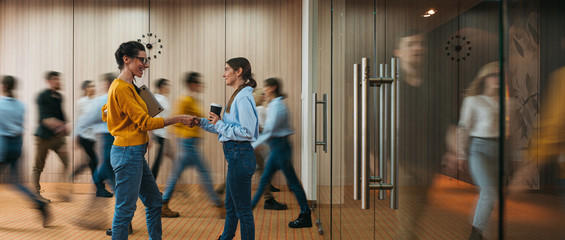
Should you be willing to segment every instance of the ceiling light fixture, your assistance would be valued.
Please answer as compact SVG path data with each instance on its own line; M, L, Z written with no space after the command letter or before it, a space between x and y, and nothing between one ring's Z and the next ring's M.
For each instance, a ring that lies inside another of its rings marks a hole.
M426 18L430 17L436 13L437 13L437 10L433 9L431 9L427 11L422 15L421 16Z

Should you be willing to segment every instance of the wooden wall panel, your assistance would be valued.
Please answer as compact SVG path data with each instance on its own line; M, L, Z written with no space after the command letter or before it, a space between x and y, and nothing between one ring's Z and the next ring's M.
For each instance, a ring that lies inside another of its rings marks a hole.
M73 81L73 105L82 96L81 83L85 80L94 80L97 87L97 96L107 93L101 83L100 75L110 72L119 73L114 54L121 43L128 41L136 40L149 31L149 25L148 6L147 1L141 0L115 1L92 0L76 1L69 5L74 8L74 17L72 21L73 41L69 46L73 47L74 74ZM72 152L74 167L88 160L81 146L73 140ZM90 170L85 170L75 178L75 182L92 182ZM140 86L148 83L148 76L151 70L151 66L144 74L143 78L138 80L136 84ZM79 117L72 110L71 114L73 124ZM96 147L101 147L98 143ZM102 156L98 156L102 161Z
M225 8L223 2L215 1L180 1L178 5L178 12L169 5L162 5L157 13L176 17L163 18L156 16L156 27L174 26L162 34L165 42L170 41L177 42L176 47L166 47L163 56L168 59L174 56L174 60L168 64L160 65L154 68L166 75L169 74L173 85L170 101L175 106L180 96L187 93L183 80L185 73L192 71L201 73L204 84L204 93L198 96L204 115L208 117L209 105L212 101L223 104L225 97L223 80L221 76L224 59L224 16ZM203 132L203 138L200 146L202 157L211 170L211 175L214 183L224 182L224 160L222 148L215 135ZM180 183L200 183L197 172L193 169L188 171L181 177ZM171 170L171 161L165 160L158 181L164 184ZM154 79L160 78L153 73ZM176 65L174 70L171 65ZM171 22L178 21L178 23Z
M227 29L226 24L226 6L225 1L216 0L212 1L208 1L204 0L202 6L203 20L200 22L202 30L200 38L203 44L202 46L201 68L196 70L202 72L206 83L205 91L202 100L202 108L205 116L209 116L210 104L215 103L222 104L225 109L225 104L229 96L226 92L225 82L222 76L226 58L226 33ZM218 136L213 134L205 133L204 147L203 152L212 169L211 173L215 183L221 182L225 181L225 173L227 170L227 164L224 157L223 148L222 144L218 140Z
M171 117L175 111L176 101L180 95L180 91L185 87L179 81L181 77L180 66L181 66L179 50L181 49L181 45L179 31L182 24L181 20L181 14L180 1L176 0L158 1L153 0L149 2L149 31L154 36L153 40L157 45L146 52L152 58L148 77L150 90L156 93L157 89L156 84L159 78L163 78L168 79L171 86L171 91L168 96ZM163 154L157 180L158 183L165 183L171 171L175 166L176 158L176 152L171 155L167 154ZM150 168L152 168L155 162L155 158L159 145L154 141L151 142L156 144L150 145L147 158ZM176 150L177 140L169 134L168 138L171 149ZM160 38L161 42L157 42Z
M284 4L280 6L279 18L280 30L281 32L279 37L280 41L279 52L281 55L279 62L274 61L273 68L280 64L279 72L275 72L268 76L274 76L282 78L284 92L287 94L286 102L289 108L292 120L292 125L294 129L294 133L291 138L293 153L293 165L297 171L297 176L301 176L301 161L311 161L311 159L301 159L301 137L302 131L309 131L309 129L301 129L302 96L301 79L302 70L301 53L301 49L302 1L298 0L280 1ZM273 32L278 33L279 29L275 27L271 27ZM274 183L282 184L280 181ZM278 58L271 58L274 60Z
M47 85L43 77L45 72L49 70L62 72L62 91L66 97L63 108L69 119L72 108L72 100L68 98L73 91L72 74L73 63L72 58L72 1L58 0L60 1L3 1L4 14L2 16L2 56L0 56L1 74L9 74L18 78L19 84L18 98L23 101L26 107L26 134L24 138L24 154L22 162L24 179L30 180L31 172L35 155L36 141L33 135L37 126L37 110L36 97L39 92L45 89ZM41 180L46 181L60 181L65 179L65 175L62 170L62 164L55 155L49 154ZM45 26L61 26L57 29L44 28Z
M250 61L254 78L258 82L258 87L263 88L263 80L272 77L277 77L281 79L284 92L289 95L285 100L292 118L292 125L295 131L291 138L293 145L293 165L300 176L300 114L301 70L300 53L301 35L300 29L301 23L301 1L295 0L291 1L269 1L268 3L260 1L228 1L226 19L226 60L235 57L244 56ZM273 184L282 184L286 182L279 172L273 180ZM226 97L230 97L233 91L228 86ZM258 175L254 178L258 179Z
M29 1L0 1L0 31L2 31L0 35L0 71L0 75L11 75L17 78L19 83L15 92L15 97L24 102L26 109L26 114L25 118L26 126L36 122L37 120L31 117L32 112L31 105L35 104L33 95L36 89L28 89L31 76L30 72L25 70L30 67L26 58L30 54L28 48L24 48L16 47L23 43L27 45L29 32L27 30L27 19L29 15L28 11L22 11L19 9L28 9ZM33 139L30 137L32 130L28 127L25 128L28 135L24 138L25 149L30 151L35 148ZM19 166L24 169L31 169L33 162L21 161ZM37 82L43 84L40 73L35 73L35 78L38 78ZM31 171L26 171L25 177L29 180ZM29 154L24 151L24 156L32 158L33 154ZM4 169L1 173L8 173L8 169Z

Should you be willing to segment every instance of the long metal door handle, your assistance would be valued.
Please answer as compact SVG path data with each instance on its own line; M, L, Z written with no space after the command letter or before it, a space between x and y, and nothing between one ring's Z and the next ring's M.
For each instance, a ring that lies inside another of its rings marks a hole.
M353 128L354 128L353 132L354 136L353 141L354 141L353 146L353 165L354 172L353 176L354 180L353 200L360 200L360 178L359 173L360 169L359 160L359 140L358 142L359 134L359 94L359 64L354 64L353 75L353 100L354 98L353 105Z
M398 141L396 137L398 128L399 116L398 117L399 111L399 85L398 81L399 73L399 58L391 58L391 76L394 80L391 86L391 126L390 139L391 137L391 147L390 152L391 157L390 168L390 181L393 187L390 193L390 208L395 210L398 209L399 201L399 196L398 198L399 191L398 158L397 160Z
M317 151L317 93L313 93L313 109L314 111L313 122L314 133L313 142L315 154Z
M317 93L314 93L313 95L314 111L314 115L313 119L314 123L314 149L316 153L317 151L317 146L319 145L323 145L324 147L324 152L328 153L327 152L327 100L327 94L323 94L323 100L319 101L317 99ZM322 104L324 108L323 109L323 141L321 142L317 141L317 104Z
M368 123L369 119L368 112L368 97L370 84L369 81L370 71L368 58L362 58L361 71L361 139L361 177L360 175L361 207L363 209L368 209L370 204L369 181L369 139L368 130L369 128Z
M327 153L327 147L328 143L327 139L328 131L327 127L328 115L327 117L328 103L327 94L323 94L323 103L322 103L324 108L323 113L323 143L320 143L320 145L323 145L324 152Z

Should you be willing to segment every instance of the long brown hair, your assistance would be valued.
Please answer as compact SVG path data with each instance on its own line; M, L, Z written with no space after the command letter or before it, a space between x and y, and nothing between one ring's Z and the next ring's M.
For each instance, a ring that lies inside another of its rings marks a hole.
M234 99L239 92L244 88L248 86L255 88L257 85L256 81L252 78L251 66L249 62L246 58L240 57L236 57L238 58L233 58L227 61L226 63L235 71L236 71L241 68L242 72L241 76L244 80L244 84L243 84L237 88L230 98L227 104L226 112L229 113L230 111L231 105Z
M484 93L485 80L488 76L494 73L498 73L500 67L498 62L492 62L487 64L480 68L477 74L477 75L469 85L469 86L465 91L464 97L465 96L466 97L480 95Z

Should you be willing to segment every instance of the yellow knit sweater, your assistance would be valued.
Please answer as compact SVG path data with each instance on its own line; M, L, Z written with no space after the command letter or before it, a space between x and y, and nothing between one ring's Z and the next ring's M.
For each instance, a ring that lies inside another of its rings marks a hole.
M164 118L153 118L148 115L148 110L146 104L136 91L133 85L120 79L115 79L112 83L108 91L108 102L102 108L102 119L107 123L110 134L115 137L114 145L119 146L132 146L139 145L149 142L147 131L164 127Z

